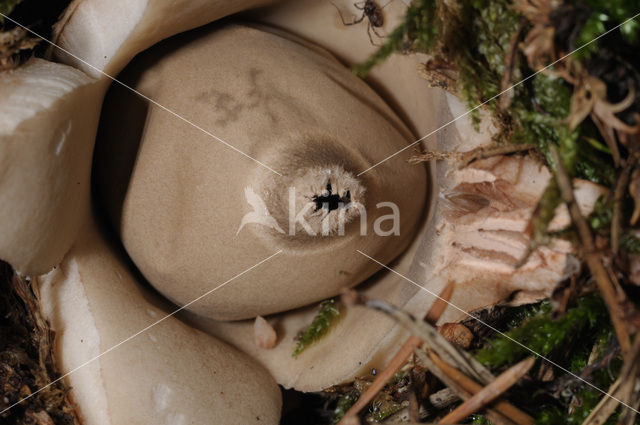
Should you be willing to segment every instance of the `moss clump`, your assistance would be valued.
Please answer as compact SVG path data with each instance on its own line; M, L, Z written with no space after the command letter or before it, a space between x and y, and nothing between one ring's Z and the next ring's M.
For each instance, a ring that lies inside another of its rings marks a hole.
M576 306L568 310L562 318L556 320L552 318L550 302L546 301L533 308L529 314L523 315L522 324L514 326L506 332L509 337L540 354L546 356L562 347L566 348L570 339L579 335L598 335L605 329L610 329L607 310L600 296L595 294L590 294L579 299ZM485 343L485 347L476 352L477 359L489 367L496 368L515 363L531 353L515 342L503 336L499 336Z
M588 216L588 222L591 228L597 231L609 228L613 217L613 202L605 197L600 197L596 202L593 209L592 213Z
M323 337L328 333L335 320L339 318L340 312L338 307L333 299L322 301L319 306L319 312L314 318L309 326L296 337L297 343L292 355L292 356L296 357L309 346Z

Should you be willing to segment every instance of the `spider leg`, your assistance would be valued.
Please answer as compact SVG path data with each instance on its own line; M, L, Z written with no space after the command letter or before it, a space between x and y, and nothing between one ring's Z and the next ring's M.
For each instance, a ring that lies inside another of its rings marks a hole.
M364 12L361 16L350 23L344 25L352 25L360 23L364 20L365 16Z
M386 35L378 33L378 31L375 26L371 25L371 28L372 30L378 38L382 38L381 39L386 37Z
M360 10L364 10L364 9L366 2L367 1L361 1L353 4L354 6L355 7Z
M374 42L373 38L371 34L372 30L378 37L382 37L375 31L375 27L372 26L370 22L368 22L367 29L367 34L370 40L371 44L377 47L380 47L384 44Z
M333 1L329 0L329 1L334 7L337 10L343 25L348 26L354 25L359 23L363 20L365 16L364 13L361 17L356 19L356 18L351 22L349 22L345 21L344 17L341 11L338 7Z
M383 9L394 1L395 0L389 0L385 5L380 8Z

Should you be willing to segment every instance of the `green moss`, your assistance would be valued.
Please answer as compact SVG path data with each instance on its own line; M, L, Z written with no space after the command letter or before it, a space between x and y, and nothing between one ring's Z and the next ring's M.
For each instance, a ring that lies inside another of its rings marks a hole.
M599 295L592 294L580 298L576 306L568 310L564 317L554 321L551 316L551 307L547 304L542 304L536 314L524 320L522 324L507 331L506 335L542 355L547 355L566 344L571 336L579 335L583 332L587 335L595 335L598 329L610 326L608 316L605 305ZM481 349L476 352L476 357L484 364L493 368L497 368L517 362L531 353L520 345L505 337L500 335L491 340Z
M583 45L594 39L602 34L608 29L625 21L640 12L640 1L636 0L585 0L584 2L589 8L591 13L580 31L575 43L575 48ZM638 43L640 34L640 24L636 19L628 22L621 26L619 30L621 36L627 43L632 44ZM585 58L598 51L599 43L593 43L587 46L581 54Z
M507 0L460 0L452 2L433 0L417 0L409 8L404 23L395 30L385 44L366 62L355 69L362 76L393 52L424 52L455 66L458 72L458 90L471 109L501 93L505 61L512 37L518 29L521 17ZM529 79L513 88L513 97L508 110L501 110L497 98L485 104L503 131L502 137L513 143L531 143L537 145L550 163L549 148L551 144L558 147L569 174L601 184L614 184L615 172L611 157L597 130L588 119L574 130L569 129L565 122L569 114L573 87L561 78L541 73L529 78L533 73L520 51L514 55L511 82L516 83L525 78ZM579 20L579 16L586 15L585 19L579 22L582 27L581 37L595 37L604 29L640 11L640 0L615 0L612 8L603 0L588 0L589 8L582 5L564 9L562 13L551 15L552 19ZM630 38L637 36L637 21L625 26ZM477 123L479 112L476 108L472 116Z
M640 254L640 239L632 235L622 235L621 242L621 247L626 251L631 254Z
M334 300L330 299L324 301L320 304L318 313L307 328L296 337L297 343L292 355L293 357L297 356L309 346L325 336L329 331L331 326L340 315L340 312Z
M542 409L536 419L536 425L581 425L602 397L601 393L591 389L583 389L575 395L575 399L580 402L572 404L568 411L563 410L558 407L554 407ZM617 412L604 422L604 425L616 425L619 413Z
M592 229L597 230L607 229L610 227L613 216L613 202L609 200L608 201L606 196L602 196L597 199L592 212L588 218L588 222Z
M492 425L492 423L486 416L479 414L475 414L471 416L472 423L470 424L474 425Z
M336 425L356 401L360 396L354 392L347 392L339 397L335 408L332 415L331 424Z

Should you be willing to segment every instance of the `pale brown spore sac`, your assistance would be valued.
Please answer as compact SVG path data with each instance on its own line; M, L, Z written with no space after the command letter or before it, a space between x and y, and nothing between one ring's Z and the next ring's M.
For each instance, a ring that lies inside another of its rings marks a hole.
M373 275L380 267L357 252L359 248L388 263L408 246L425 211L428 179L425 166L407 166L408 151L357 177L358 173L406 146L414 137L381 98L324 50L272 29L230 25L184 34L142 54L121 76L124 81L250 156L246 156L140 100L136 100L116 86L105 101L97 149L95 174L100 198L105 205L129 255L149 282L164 295L181 306L281 249L278 256L191 306L196 313L221 320L243 319L288 310L331 297ZM377 206L387 201L398 207L397 232L382 236L375 233L376 219L392 211Z

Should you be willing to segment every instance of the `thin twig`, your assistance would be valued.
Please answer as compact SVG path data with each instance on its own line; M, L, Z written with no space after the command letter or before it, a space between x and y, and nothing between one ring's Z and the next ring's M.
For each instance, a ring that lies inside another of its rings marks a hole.
M420 338L428 347L449 363L454 365L470 377L485 385L496 379L489 370L468 353L455 346L445 338L430 324L421 320L417 320L410 314L384 301L376 299L371 299L361 296L357 300L368 307L376 309L390 316L404 326L416 336Z
M445 388L440 390L429 396L429 401L435 408L441 409L447 407L461 399L449 388Z
M489 370L466 352L460 350L442 336L438 332L433 326L421 320L417 320L409 314L384 301L371 299L358 295L354 300L352 296L351 302L357 302L378 310L392 317L401 324L406 327L416 336L423 340L431 351L429 357L420 349L413 349L421 362L425 366L442 382L453 390L461 398L465 400L481 390L482 386L477 382L487 385L495 379ZM533 425L533 418L505 401L498 401L488 412L490 420L496 425L516 424L521 425Z
M357 415L362 409L368 405L402 366L413 352L414 348L418 347L422 344L422 340L413 334L406 341L395 356L391 360L384 370L378 374L375 380L351 407L342 419ZM447 301L451 298L454 288L454 284L448 284L443 290L430 309L425 318L430 323L435 324L444 311L448 306ZM353 300L353 294L348 294L348 302ZM342 420L339 424L343 424Z
M464 390L471 394L476 394L482 391L484 387L479 384L467 376L451 365L446 362L435 353L432 352L428 355L438 368L461 385ZM535 421L532 417L522 411L506 401L499 400L493 406L497 411L511 420L520 425L533 425Z
M614 412L619 404L618 399L628 405L637 405L639 400L632 401L632 397L637 396L635 389L637 381L639 368L638 362L640 355L640 338L636 338L627 358L623 366L618 379L611 385L607 393L612 396L604 396L581 425L599 425L604 423ZM635 412L630 409L626 409L621 416L619 423L625 425L633 424L635 416Z
M416 350L416 354L421 363L426 367L442 382L456 393L461 399L466 400L473 396L477 392L481 391L483 387L455 368L444 361L436 354L432 352L427 354L420 350ZM506 401L499 400L490 407L486 409L487 415L494 425L503 424L531 425L535 422L530 416L515 407Z
M419 163L433 161L433 160L440 161L444 160L453 162L460 159L462 157L462 153L454 151L443 151L433 150L422 153L419 153L411 156L407 161L411 164L417 164Z
M466 152L448 151L439 151L435 150L417 154L409 158L408 162L414 164L436 160L445 160L456 163L460 170L475 161L501 155L507 155L537 149L536 146L528 144L493 144L486 146L482 146Z
M595 251L595 247L592 235L588 225L581 213L575 198L570 179L557 149L554 145L549 147L556 169L556 179L562 196L564 201L567 205L572 221L576 228L585 252L585 260L598 286L609 311L612 322L624 356L628 354L630 347L630 341L628 332L626 326L623 321L623 317L616 292L607 272L604 267L599 254Z
M627 160L625 166L617 180L613 198L613 214L611 224L611 249L614 256L619 252L620 240L622 232L622 217L623 203L629 182L631 171L637 162L637 156L634 152Z
M467 166L476 160L485 159L501 155L506 155L533 150L537 147L530 144L494 144L487 146L482 146L463 153L461 159L458 163L458 168L461 169Z
M505 70L501 82L501 94L499 100L500 108L505 111L510 105L514 95L514 90L508 90L512 83L513 73L516 57L518 50L518 42L522 36L527 20L523 16L519 21L517 30L511 36L509 47L505 56L504 65Z
M535 358L530 357L513 366L501 374L493 381L472 396L439 421L442 424L453 424L480 410L497 398L519 381L532 367L535 363Z
M636 336L628 357L625 362L621 371L620 376L624 379L624 383L620 390L620 399L627 404L637 408L639 401L639 396L638 381L640 370L640 337ZM633 425L636 417L636 413L630 409L625 409L620 418L620 425Z

